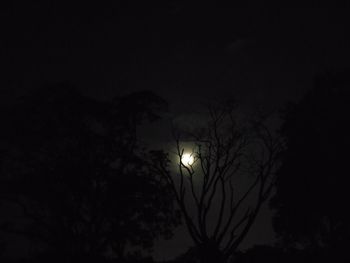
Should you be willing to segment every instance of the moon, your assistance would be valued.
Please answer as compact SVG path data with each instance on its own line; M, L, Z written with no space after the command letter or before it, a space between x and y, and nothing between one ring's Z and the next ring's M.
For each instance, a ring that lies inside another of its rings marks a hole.
M194 162L194 158L192 154L188 153L184 153L181 158L181 162L186 165L192 165Z

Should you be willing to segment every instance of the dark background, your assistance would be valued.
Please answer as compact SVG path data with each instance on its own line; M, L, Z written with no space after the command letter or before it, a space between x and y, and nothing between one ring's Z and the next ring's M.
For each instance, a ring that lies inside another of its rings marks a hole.
M269 8L259 4L249 8L216 7L212 5L192 5L174 1L159 5L135 4L129 6L121 4L106 5L98 4L91 5L65 4L60 2L40 3L15 3L2 6L0 11L1 47L0 99L3 104L13 104L18 96L29 93L39 85L52 82L69 81L76 84L83 93L93 98L108 100L114 96L146 89L155 92L170 103L170 113L161 123L145 128L143 135L147 140L164 145L169 142L168 122L194 113L199 110L202 102L218 100L230 96L236 97L241 103L242 112L261 108L269 110L279 110L286 102L299 100L312 85L312 79L317 72L346 67L350 57L349 47L348 8ZM274 236L270 221L271 211L266 207L242 247L249 247L255 244L274 243ZM181 229L173 240L156 244L155 259L169 259L184 251L190 243Z
M188 98L188 102L221 94L234 93L242 94L251 101L264 99L277 100L298 96L311 78L313 72L326 67L345 66L348 56L347 9L314 8L308 9L244 8L216 8L212 6L191 6L174 2L161 6L95 6L55 4L15 4L1 9L3 85L3 92L8 95L15 94L14 90L34 86L39 82L67 79L78 82L84 91L94 96L109 98L112 94L146 88L157 91L171 101L177 101L180 97Z

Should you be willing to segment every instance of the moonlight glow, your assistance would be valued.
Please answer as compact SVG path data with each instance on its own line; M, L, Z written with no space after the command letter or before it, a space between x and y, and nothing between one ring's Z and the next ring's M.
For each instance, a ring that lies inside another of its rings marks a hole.
M181 160L184 165L192 165L194 162L194 156L193 158L192 154L186 153L185 152L182 156Z

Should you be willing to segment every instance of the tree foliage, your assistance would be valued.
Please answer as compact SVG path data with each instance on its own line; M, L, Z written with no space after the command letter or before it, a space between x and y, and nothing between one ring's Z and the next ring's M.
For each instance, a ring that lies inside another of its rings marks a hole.
M7 143L6 147L7 151L6 157L2 161L3 167L1 177L1 200L16 205L21 217L3 224L3 229L10 232L21 234L43 243L57 255L99 257L112 250L115 257L124 258L129 247L148 249L152 248L154 238L160 236L170 237L172 228L178 221L173 208L172 198L163 179L149 168L150 160L148 152L142 148L137 137L137 126L145 120L154 121L158 116L158 112L164 108L165 104L161 99L149 92L140 92L108 102L99 102L83 96L72 87L63 84L38 90L7 111L7 122L2 132Z
M280 132L285 137L286 147L282 155L282 165L278 172L277 191L270 205L277 211L274 220L275 229L283 241L290 245L302 244L307 247L330 248L340 250L349 244L350 230L348 207L347 201L349 197L348 181L348 153L350 145L349 113L350 98L349 87L350 81L348 73L329 73L318 76L315 80L313 89L298 103L290 106L284 113L284 123Z

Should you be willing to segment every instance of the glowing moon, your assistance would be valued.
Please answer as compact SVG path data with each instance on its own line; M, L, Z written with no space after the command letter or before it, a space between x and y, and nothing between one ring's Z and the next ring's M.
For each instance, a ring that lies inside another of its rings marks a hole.
M185 165L192 165L194 162L194 157L191 155L193 154L185 153L182 155L181 162Z

